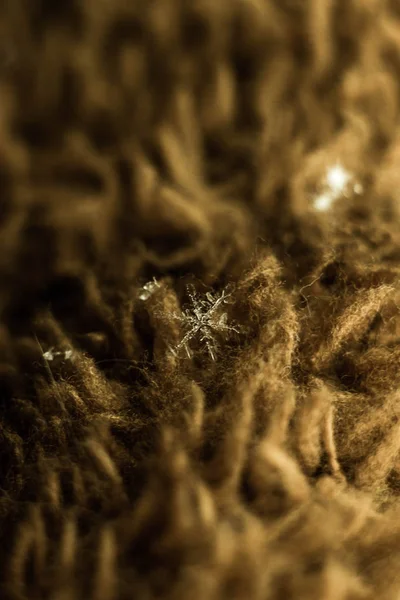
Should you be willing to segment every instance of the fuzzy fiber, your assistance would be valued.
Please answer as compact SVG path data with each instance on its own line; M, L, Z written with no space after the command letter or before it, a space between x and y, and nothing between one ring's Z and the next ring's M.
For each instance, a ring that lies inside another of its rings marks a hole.
M12 0L2 0L0 8L0 596L4 600L397 600L400 596L400 0ZM190 352L180 352L192 308L190 283L202 298L229 298L215 324L215 357L203 346L210 341L206 327L190 340ZM328 171L335 166L351 175L347 191L317 204Z

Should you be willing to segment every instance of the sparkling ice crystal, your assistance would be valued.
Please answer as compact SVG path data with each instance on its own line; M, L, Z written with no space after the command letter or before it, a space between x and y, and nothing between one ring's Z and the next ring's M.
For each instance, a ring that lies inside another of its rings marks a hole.
M192 353L190 346L191 342L196 340L202 345L203 343L212 359L215 362L218 349L218 343L217 338L220 333L231 332L240 333L239 327L228 323L228 315L224 310L224 304L228 304L231 294L224 290L219 294L215 294L208 292L200 298L195 289L191 284L187 289L191 304L189 308L185 308L181 314L173 313L172 317L182 322L185 332L184 336L177 346L173 350L174 354L178 354L181 349L185 350L188 357L191 357Z

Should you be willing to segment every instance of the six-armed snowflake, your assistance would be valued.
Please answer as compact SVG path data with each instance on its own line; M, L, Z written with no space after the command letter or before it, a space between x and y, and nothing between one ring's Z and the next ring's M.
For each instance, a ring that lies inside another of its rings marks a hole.
M188 285L187 290L191 303L190 307L184 309L181 314L173 313L171 317L178 320L182 323L185 334L181 341L172 350L174 354L178 354L183 348L189 358L192 355L189 343L197 341L200 345L204 344L213 361L215 362L219 344L217 339L220 333L231 332L240 333L239 327L234 324L227 323L228 316L224 309L224 305L230 302L231 293L224 290L219 294L215 294L208 292L200 298L193 285Z

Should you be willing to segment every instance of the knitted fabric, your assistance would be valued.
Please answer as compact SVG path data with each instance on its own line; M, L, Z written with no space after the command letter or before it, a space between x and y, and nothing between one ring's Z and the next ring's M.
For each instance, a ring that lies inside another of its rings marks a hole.
M365 600L396 600L400 593L400 195L400 1L390 0L12 0L0 4L0 596L2 600Z

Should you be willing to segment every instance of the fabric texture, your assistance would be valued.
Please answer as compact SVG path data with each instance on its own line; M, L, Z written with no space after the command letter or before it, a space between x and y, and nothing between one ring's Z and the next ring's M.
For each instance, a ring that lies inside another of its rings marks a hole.
M362 600L398 600L400 593L400 194L400 1L391 0L4 0L0 5L0 594L1 600Z

